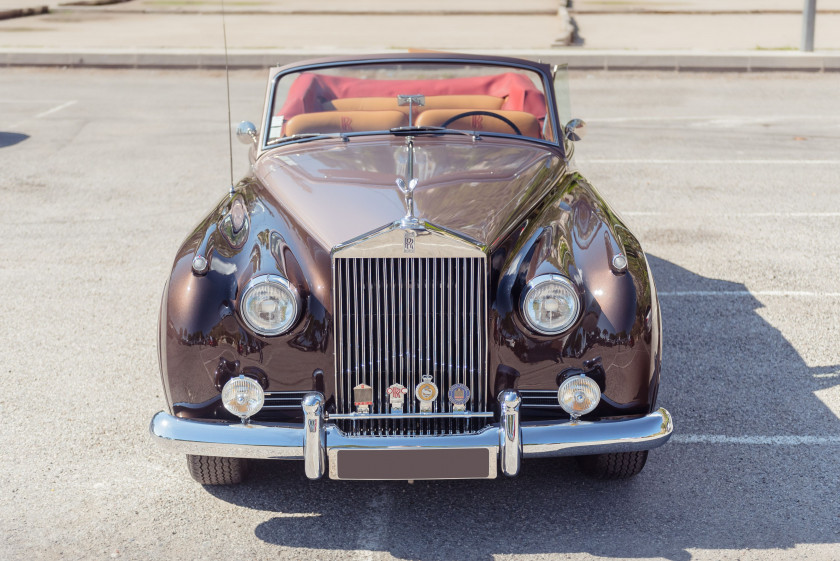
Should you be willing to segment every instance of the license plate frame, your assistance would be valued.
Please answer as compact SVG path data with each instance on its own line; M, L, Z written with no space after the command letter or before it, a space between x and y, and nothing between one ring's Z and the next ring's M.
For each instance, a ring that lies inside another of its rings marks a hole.
M497 452L494 448L410 448L376 449L344 448L328 450L330 478L342 480L429 480L452 479L492 479L497 477Z

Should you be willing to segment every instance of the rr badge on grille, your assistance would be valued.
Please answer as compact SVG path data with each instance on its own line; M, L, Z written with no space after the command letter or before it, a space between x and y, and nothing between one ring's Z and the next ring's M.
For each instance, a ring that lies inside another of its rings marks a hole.
M415 387L415 396L420 402L420 412L431 412L434 400L437 398L439 391L437 385L432 380L432 375L424 375L422 378L422 382Z
M416 232L413 230L405 230L404 235L404 253L415 253Z
M353 387L354 395L354 404L357 408L357 413L368 413L373 402L373 394L372 387L363 383Z
M390 397L391 413L402 413L404 405L404 397L407 393L408 390L402 384L395 383L387 388L386 393Z
M466 411L466 404L469 400L471 394L469 389L466 385L458 383L451 386L448 395L449 400L453 405L453 411Z

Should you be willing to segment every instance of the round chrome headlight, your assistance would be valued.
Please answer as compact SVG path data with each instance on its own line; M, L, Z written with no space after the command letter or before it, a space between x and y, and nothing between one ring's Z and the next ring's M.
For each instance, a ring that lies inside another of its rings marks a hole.
M247 419L259 411L264 406L264 392L262 387L256 380L241 375L230 379L224 386L222 390L222 403L227 410L243 419Z
M299 301L297 292L287 279L273 275L265 275L253 278L245 288L240 303L241 315L248 326L255 332L261 335L270 336L280 335L290 330L296 321L299 313Z
M570 280L560 275L551 274L536 277L527 285L522 298L522 313L528 325L537 332L548 335L556 335L568 330L577 319L580 311L580 305L577 293Z

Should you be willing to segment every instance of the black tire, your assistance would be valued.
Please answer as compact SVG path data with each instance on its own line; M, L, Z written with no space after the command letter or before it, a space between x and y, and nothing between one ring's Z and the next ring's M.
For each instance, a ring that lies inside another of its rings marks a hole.
M203 485L230 485L242 483L247 470L247 463L246 459L207 456L187 455L187 463L190 474L195 480Z
M599 479L626 479L638 475L644 467L648 456L648 451L641 451L592 455L576 457L580 468L586 475Z

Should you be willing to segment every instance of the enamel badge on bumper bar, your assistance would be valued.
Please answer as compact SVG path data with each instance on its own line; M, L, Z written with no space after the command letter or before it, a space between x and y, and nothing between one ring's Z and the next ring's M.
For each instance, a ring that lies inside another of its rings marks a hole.
M432 376L427 374L422 377L422 382L415 387L415 396L420 402L420 412L431 412L433 408L433 404L439 393L438 387L432 380Z

